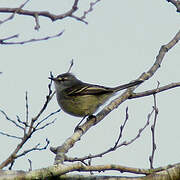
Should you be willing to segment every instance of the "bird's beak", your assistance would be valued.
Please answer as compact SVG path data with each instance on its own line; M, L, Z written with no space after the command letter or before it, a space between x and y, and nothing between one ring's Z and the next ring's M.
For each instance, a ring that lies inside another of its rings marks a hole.
M57 81L58 79L54 77L48 77L48 79L51 79L53 81Z

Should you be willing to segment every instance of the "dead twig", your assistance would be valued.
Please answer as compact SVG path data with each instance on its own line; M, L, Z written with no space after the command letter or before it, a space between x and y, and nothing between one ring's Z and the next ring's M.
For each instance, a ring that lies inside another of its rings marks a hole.
M81 19L85 19L88 14L93 11L93 7L99 2L102 0L96 0L95 2L91 2L88 10L83 12L85 13L79 18Z
M176 82L178 83L173 83L160 87L150 90L142 92L136 93L132 93L130 97L128 98L131 99L138 98L148 96L159 93L164 91L169 90L173 88L180 87L180 82Z
M67 72L69 73L71 70L74 64L74 60L72 59L70 63L70 66Z
M9 157L0 164L0 169L1 169L10 164L12 164L15 160L16 159L27 154L28 153L38 150L39 151L46 149L49 144L49 142L50 141L46 140L46 145L43 147L39 147L40 144L38 144L34 147L24 151L21 153L19 153L19 152L27 141L31 138L32 134L39 130L43 129L48 126L52 124L55 120L46 123L40 127L40 125L46 121L48 119L60 111L60 110L51 113L41 120L39 120L40 117L46 109L48 104L52 98L54 94L51 89L52 81L51 81L48 86L48 95L46 96L46 100L43 106L37 115L38 116L33 117L29 123L29 107L28 102L27 91L26 94L25 100L26 102L26 110L25 119L23 122L17 115L17 122L14 120L10 119L4 111L0 110L0 112L4 115L7 120L11 122L24 131L24 135L21 137L14 136L3 132L4 133L1 132L0 134L5 135L9 137L17 138L21 140L21 141L9 156Z
M119 141L122 136L122 133L125 126L127 122L128 118L128 108L126 108L126 117L124 122L122 126L121 124L120 131L120 132L117 140L114 146L110 148L105 151L98 154L85 156L81 158L76 158L78 157L72 158L65 156L65 161L73 162L75 161L79 161L84 162L86 160L95 158L104 156L104 155L116 150L117 149L123 146L126 146L131 144L137 140L141 135L142 133L146 128L149 125L150 119L154 111L154 108L151 113L148 114L146 124L141 128L139 130L136 136L130 140L128 141L123 141L123 142L119 144Z
M153 107L155 111L154 121L152 127L151 125L152 139L152 153L150 157L149 156L150 165L151 170L153 167L153 163L155 151L157 147L155 141L155 128L157 120L157 116L159 111L157 107L156 96L156 94L153 95L154 103L154 107Z
M13 19L16 13L26 5L30 0L26 0L25 2L16 9L16 11L14 11L14 13L7 18L2 21L0 21L0 25L8 21Z
M40 145L40 143L39 143L35 146L34 147L24 151L16 156L15 155L15 159L21 157L21 156L25 156L27 153L34 151L41 151L47 149L47 148L49 144L50 143L48 139L46 139L46 143L45 146L41 147L39 147Z
M0 39L0 44L5 45L16 45L14 44L22 45L28 43L34 42L43 41L50 39L56 38L61 36L64 32L64 30L59 33L55 35L49 36L42 38L35 39L31 39L24 41L11 42L7 42L5 41L12 39L17 38L20 36L17 34L6 38Z

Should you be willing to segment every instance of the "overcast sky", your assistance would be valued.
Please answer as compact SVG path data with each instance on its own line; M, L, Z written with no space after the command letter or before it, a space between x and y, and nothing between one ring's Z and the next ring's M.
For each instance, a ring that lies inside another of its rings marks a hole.
M16 34L20 34L20 40L43 37L56 34L61 31L65 30L64 34L60 37L55 39L22 45L0 46L0 52L1 56L0 61L0 71L4 72L0 76L1 89L0 98L0 108L7 112L13 120L18 114L23 120L25 116L25 92L28 91L30 118L35 116L39 111L43 104L48 91L47 88L49 82L48 78L50 70L55 75L63 73L67 71L69 67L71 59L74 58L74 65L71 71L82 81L113 87L133 80L151 67L161 46L169 42L178 31L180 26L179 19L179 15L176 11L175 7L166 1L159 1L155 0L147 1L143 0L133 1L129 0L123 1L116 0L112 1L101 1L95 6L93 11L87 17L88 25L73 19L68 18L52 23L48 18L40 17L40 29L38 32L34 30L35 23L33 17L25 17L16 15L14 19L0 26L1 30L0 38L2 38ZM80 156L102 152L113 145L118 136L119 128L125 117L125 110L128 105L129 109L129 119L122 141L131 139L136 135L139 129L143 127L146 122L148 113L152 112L153 100L153 96L149 96L140 99L128 100L117 109L110 113L104 120L94 127L89 130L67 155L72 156ZM157 103L159 111L156 132L156 139L157 149L155 155L154 166L157 167L167 165L173 163L180 162L179 150L180 146L180 134L179 107L180 89L176 88L157 95ZM150 125L136 142L127 147L122 148L101 158L91 161L95 164L106 164L111 163L142 168L149 168L149 163L148 159L151 152L151 132ZM50 146L57 146L62 144L64 140L71 136L76 125L80 119L61 112L53 118L57 118L56 122L52 125L34 135L29 143L24 146L23 151L39 143L44 144L47 137L50 141ZM180 52L180 45L178 44L166 54L161 67L152 78L139 87L135 92L139 92L155 88L158 80L162 86L174 82L179 82ZM54 154L50 153L49 148L42 152L35 152L17 160L14 167L18 169L28 170L29 166L27 158L31 159L32 163L34 169L48 166L53 164L54 160ZM57 0L51 1L35 1L31 0L23 9L40 10L47 10L53 13L62 13L71 8L72 0L65 0L61 2ZM0 161L3 161L13 150L17 145L19 141L0 135L1 149ZM7 132L14 135L23 135L21 131L11 124L0 114L0 131ZM12 1L0 0L0 7L8 7L6 6L16 7L23 3L19 0L17 4ZM89 1L83 0L80 4L80 11L76 14L81 15L89 6ZM58 107L55 97L48 107L47 114L58 109ZM8 15L0 15L1 20Z

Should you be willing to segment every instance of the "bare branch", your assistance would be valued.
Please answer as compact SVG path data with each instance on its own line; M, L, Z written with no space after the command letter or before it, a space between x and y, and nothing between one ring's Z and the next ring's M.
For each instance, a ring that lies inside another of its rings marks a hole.
M117 148L121 147L122 146L126 146L133 143L133 142L139 138L141 134L146 128L149 124L150 120L151 117L154 111L154 108L151 113L148 114L146 123L143 128L139 129L139 130L136 136L129 141L125 141L117 146Z
M83 135L93 126L98 123L104 118L113 110L116 108L125 101L131 96L133 91L138 87L136 86L133 87L128 89L121 95L117 98L112 101L96 115L96 118L89 118L84 124L80 126L79 130L75 131L73 135L67 139L66 140L63 144L57 147L51 147L50 150L54 153L56 154L55 160L55 164L63 163L64 159L65 159L65 155L69 150L69 149L73 147L74 145L81 137ZM164 45L160 48L159 54L158 54L154 63L148 71L139 76L138 80L142 80L143 81L147 80L153 76L155 72L159 69L165 55L171 48L175 46L180 39L180 31L178 31L178 32L174 37L168 44ZM122 145L126 145L132 142L124 142ZM143 128L139 130L139 132L138 137L143 130ZM145 124L145 126L144 129L146 126ZM133 142L134 140L131 141Z
M86 23L84 24L88 24L88 22L84 20L89 13L93 11L93 6L94 6L100 1L102 0L96 0L95 2L91 2L88 10L86 11L84 11L83 15L80 17L73 15L75 14L73 14L69 16L77 20Z
M74 60L72 58L70 65L70 66L67 72L69 73L71 70L74 64Z
M17 120L20 124L24 124L22 125L26 127L29 125L25 123L27 122L21 121L21 120L19 116L17 114L16 116Z
M52 124L57 120L55 118L54 120L48 123L47 123L44 125L38 128L35 128L34 131L42 130L43 129L48 126Z
M153 163L155 151L157 146L156 147L155 138L155 127L157 119L157 116L159 111L157 107L156 96L157 95L153 94L154 102L154 107L153 107L155 111L154 121L152 127L151 125L152 139L152 153L150 157L149 158L150 164L150 168L153 169Z
M32 162L29 158L28 160L30 166L29 169L29 171L32 171Z
M1 113L5 116L6 120L10 121L11 122L17 127L23 130L25 129L21 126L15 121L9 118L6 113L2 110L0 110Z
M56 114L62 110L60 109L59 109L56 111L51 113L43 119L37 123L37 126L36 124L35 129L42 123L46 120L50 118L52 116ZM50 124L54 123L55 120L50 123Z
M20 35L17 34L3 39L0 39L0 44L7 45L13 45L17 44L22 45L28 43L42 41L54 38L61 36L64 32L64 30L59 33L55 35L44 37L45 38L32 39L24 41L12 42L4 42L10 39L16 38Z
M123 125L120 126L120 131L119 136L116 142L115 143L114 147L112 147L112 149L116 149L117 146L122 136L123 131L126 124L129 116L128 113L128 106L126 109L126 117L124 122Z
M93 6L94 6L99 2L102 0L96 0L95 2L91 2L88 10L86 12L85 10L83 16L80 17L80 19L85 19L88 14L93 11Z
M43 126L37 129L34 128L34 124L39 118L45 110L46 109L48 104L52 98L55 92L53 93L51 89L52 81L51 81L48 86L48 90L49 90L47 97L46 95L46 100L43 106L40 111L37 115L37 116L31 119L31 122L26 123L26 122L21 121L19 117L17 115L17 119L20 124L23 124L24 128L20 126L23 130L25 132L23 138L22 136L21 141L14 150L9 156L9 157L0 164L0 169L1 169L12 163L14 160L32 151L37 150L41 150L46 149L49 143L48 139L47 141L46 139L47 144L43 147L41 148L37 147L39 146L39 144L35 146L35 147L25 151L23 153L19 154L18 153L22 148L27 141L31 138L32 134L38 130L42 129L48 126L54 122L55 120L49 123L47 123ZM15 123L15 125L19 126L17 123L9 118L8 117L4 111L0 110L8 120L14 123ZM27 109L28 105L27 96L26 99L26 117L27 115L28 117ZM44 122L47 118L47 117L51 117L49 116L55 114L53 113L52 113L44 119L41 121L39 122ZM25 131L25 128L28 129L26 133ZM25 118L27 121L27 117ZM12 135L7 134L10 136ZM6 133L5 135L7 135Z
M13 13L8 18L2 21L0 21L0 24L2 24L12 19L13 19L16 14L33 17L35 20L35 25L34 29L37 30L41 29L40 28L40 26L39 17L42 16L51 19L52 21L61 20L68 17L75 19L82 22L86 24L88 24L88 23L85 19L87 15L88 14L93 11L93 6L94 6L101 0L96 0L95 2L91 2L90 5L89 9L86 11L84 11L84 13L82 17L79 17L73 14L78 10L78 6L79 0L74 0L71 9L66 12L62 14L54 14L50 12L46 11L38 11L24 10L23 7L27 4L29 0L25 0L27 1L20 6L21 7L15 8L1 7L0 9L0 13ZM22 45L26 43L28 43L40 41L47 40L51 38L56 38L60 36L64 32L62 32L58 34L53 36L48 36L43 38L37 39L31 39L22 41L10 42L6 42L4 41L11 39L16 38L20 35L16 35L18 34L2 39L0 39L0 44L7 45L15 45L17 44Z
M13 162L11 163L9 168L7 169L12 170L13 164L14 166L15 161L11 161Z
M52 80L51 80L48 86L48 90L49 90L47 97L46 95L46 100L43 106L40 111L37 115L36 117L32 118L29 130L29 133L32 129L34 124L45 110L48 104L54 95L55 93L56 92L52 92L51 88L52 84Z
M2 39L0 39L0 43L14 38L18 38L19 36L19 34L15 34L17 35L13 35Z
M38 31L40 29L39 18L38 14L35 14L35 24L36 24L34 28L34 29Z
M17 8L17 9L14 13L4 20L2 21L0 21L0 25L8 21L13 19L16 13L26 5L30 0L26 0L23 4L18 7L20 8Z
M26 134L27 126L29 122L27 121L29 121L28 117L29 119L29 112L28 99L28 94L26 90L25 100L26 104L25 103L26 113L26 117L25 115L26 118L24 130L24 134Z
M130 97L129 98L129 99L138 98L151 95L159 93L173 88L180 87L180 82L176 82L178 83L171 83L171 84L160 87L159 87L155 89L150 90L138 93L132 93Z
M5 8L7 7L0 8L0 12L3 13L15 13L20 15L31 16L35 18L38 16L41 16L49 18L53 21L59 20L63 19L67 17L71 17L71 16L74 12L78 10L78 7L77 7L79 0L75 0L71 9L65 13L63 14L56 15L47 11L34 11L24 10L21 8L22 9L16 8Z
M31 152L34 151L40 151L44 150L48 147L49 143L50 143L48 139L46 139L46 145L43 147L39 148L40 144L41 143L38 144L34 147L30 149L26 150L20 154L16 155L15 158L15 159L21 157L21 156L25 156L26 154Z
M5 135L5 136L13 138L20 139L22 140L22 137L20 137L12 135L2 132L0 132L1 135Z
M12 180L19 179L30 179L28 178L35 179L42 179L42 173L43 175L43 179L52 179L55 177L61 176L65 174L67 179L79 179L79 176L69 175L66 173L78 171L79 172L98 172L111 171L113 170L121 173L126 172L128 172L136 174L147 175L143 177L139 177L129 178L132 179L142 179L146 180L154 178L158 180L162 180L162 177L167 180L170 176L173 177L177 177L176 180L179 176L179 171L180 165L179 163L162 167L161 167L154 169L146 169L129 167L115 164L100 165L96 165L92 166L92 165L88 166L84 165L81 163L75 163L73 164L68 166L63 164L59 164L58 166L50 166L45 168L37 169L33 171L24 171L20 170L12 171L1 170L0 175L3 180L3 178L7 179L7 178ZM116 176L100 176L104 179L120 179ZM90 176L90 177L85 176L81 176L80 179L87 179L87 178L91 179L95 179L95 178L99 179L100 178L96 176L94 177ZM125 177L124 177L123 179L129 179Z
M84 162L85 160L94 158L101 157L104 155L116 150L117 149L123 146L126 146L133 143L134 142L140 137L142 133L146 128L149 125L150 119L154 111L154 107L152 111L152 112L148 114L146 124L142 127L144 128L139 129L139 130L136 136L130 140L128 141L124 141L120 144L116 144L119 143L119 139L121 138L122 134L122 132L128 119L127 108L126 111L126 118L123 124L120 129L120 133L118 139L115 144L114 147L112 147L101 153L95 155L91 155L91 154L87 156L85 156L81 158L76 158L78 157L72 158L66 156L64 157L65 161L73 162L75 161L79 161Z
M69 16L71 17L86 24L88 24L88 22L84 20L79 17L72 14L72 15Z

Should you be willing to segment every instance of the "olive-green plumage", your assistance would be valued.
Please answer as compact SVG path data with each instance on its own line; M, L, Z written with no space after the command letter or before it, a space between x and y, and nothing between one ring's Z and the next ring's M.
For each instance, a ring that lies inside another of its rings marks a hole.
M126 84L112 88L96 85L85 83L79 80L73 75L70 73L65 73L60 75L59 74L56 78L52 77L49 78L54 81L55 85L56 93L58 103L62 109L63 110L67 113L74 116L83 117L91 115L96 112L97 109L116 93L116 92L142 83L142 81L136 81Z

